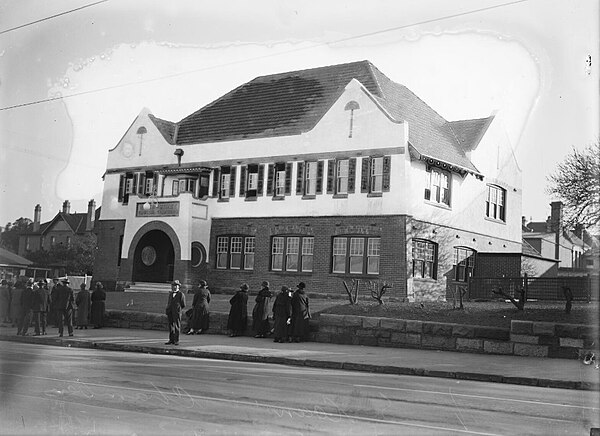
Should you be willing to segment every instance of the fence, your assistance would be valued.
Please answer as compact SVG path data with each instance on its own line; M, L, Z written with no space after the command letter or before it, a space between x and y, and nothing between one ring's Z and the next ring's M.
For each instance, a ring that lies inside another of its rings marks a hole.
M579 276L577 277L554 277L550 278L528 277L514 277L490 278L472 277L469 279L467 296L467 300L489 300L503 298L492 291L500 289L518 300L520 297L520 289L526 285L527 293L526 298L530 300L544 300L549 301L564 300L563 287L570 287L575 301L589 301L598 299L598 291L592 293L591 280L589 276Z

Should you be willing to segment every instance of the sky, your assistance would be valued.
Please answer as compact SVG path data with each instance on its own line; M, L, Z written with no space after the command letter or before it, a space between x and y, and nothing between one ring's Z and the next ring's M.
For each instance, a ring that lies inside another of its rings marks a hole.
M24 216L32 220L35 204L42 206L42 223L53 218L67 199L71 204L71 212L85 212L90 198L100 205L108 151L115 146L143 107L162 119L176 122L256 76L368 59L391 79L408 87L447 120L481 118L497 112L523 173L523 216L538 222L550 215L546 178L574 147L580 149L599 140L600 7L598 0L370 0L264 0L250 1L124 0L0 0L0 226ZM591 68L585 62L591 55Z

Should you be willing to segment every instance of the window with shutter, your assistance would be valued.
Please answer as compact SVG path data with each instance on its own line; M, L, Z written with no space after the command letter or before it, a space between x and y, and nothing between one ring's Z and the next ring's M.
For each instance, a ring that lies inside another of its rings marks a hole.
M292 175L293 163L289 162L285 164L285 195L291 195Z
M353 193L355 192L355 188L356 166L356 158L350 158L348 161L348 185L347 192L349 193Z
M324 165L324 161L319 161L317 165L317 177L316 190L316 194L322 194L323 190L323 175L324 171L323 169Z
M246 193L247 173L247 167L245 166L241 166L240 169L240 184L239 193L240 197L244 197Z
M233 166L230 169L230 182L229 193L230 197L235 197L235 193L236 177L237 167Z
M268 165L267 178L267 196L272 196L273 194L273 186L275 169L275 165L274 164L270 164Z
M305 166L304 162L297 162L296 183L296 195L303 195L304 179L304 166Z
M219 197L220 174L220 169L218 168L214 168L213 171L213 178L212 197L214 198Z
M334 192L335 172L335 160L330 159L327 163L327 194L333 194Z

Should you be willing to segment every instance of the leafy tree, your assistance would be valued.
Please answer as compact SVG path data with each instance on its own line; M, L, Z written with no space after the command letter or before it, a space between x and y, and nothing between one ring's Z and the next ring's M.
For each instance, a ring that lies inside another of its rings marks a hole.
M19 252L18 251L19 245L19 235L23 232L31 229L32 223L30 219L21 217L12 223L7 223L0 234L0 245L5 248L15 253Z
M96 249L96 236L91 233L81 237L75 238L70 246L61 245L57 245L48 251L42 249L34 252L28 252L26 257L37 265L44 267L61 266L65 268L67 274L78 275L91 274L93 270L93 266Z
M549 186L546 191L561 200L564 205L564 223L567 228L574 228L578 223L585 228L596 227L600 222L600 140L580 151L574 148L564 161L558 165L554 173L548 176Z

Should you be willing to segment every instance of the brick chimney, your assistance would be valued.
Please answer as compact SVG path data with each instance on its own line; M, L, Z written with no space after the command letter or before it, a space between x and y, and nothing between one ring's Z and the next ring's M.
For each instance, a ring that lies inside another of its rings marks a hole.
M89 231L93 229L94 225L95 212L96 204L94 200L93 199L88 202L88 207L86 221L86 231Z
M555 201L550 204L551 208L551 214L550 219L551 231L555 233L555 259L559 259L560 238L562 234L563 226L563 203L560 201Z
M63 206L62 213L69 214L70 214L70 202L69 200L65 200L63 203Z
M40 230L41 214L41 208L40 204L37 204L34 209L33 231L33 232L37 232Z

